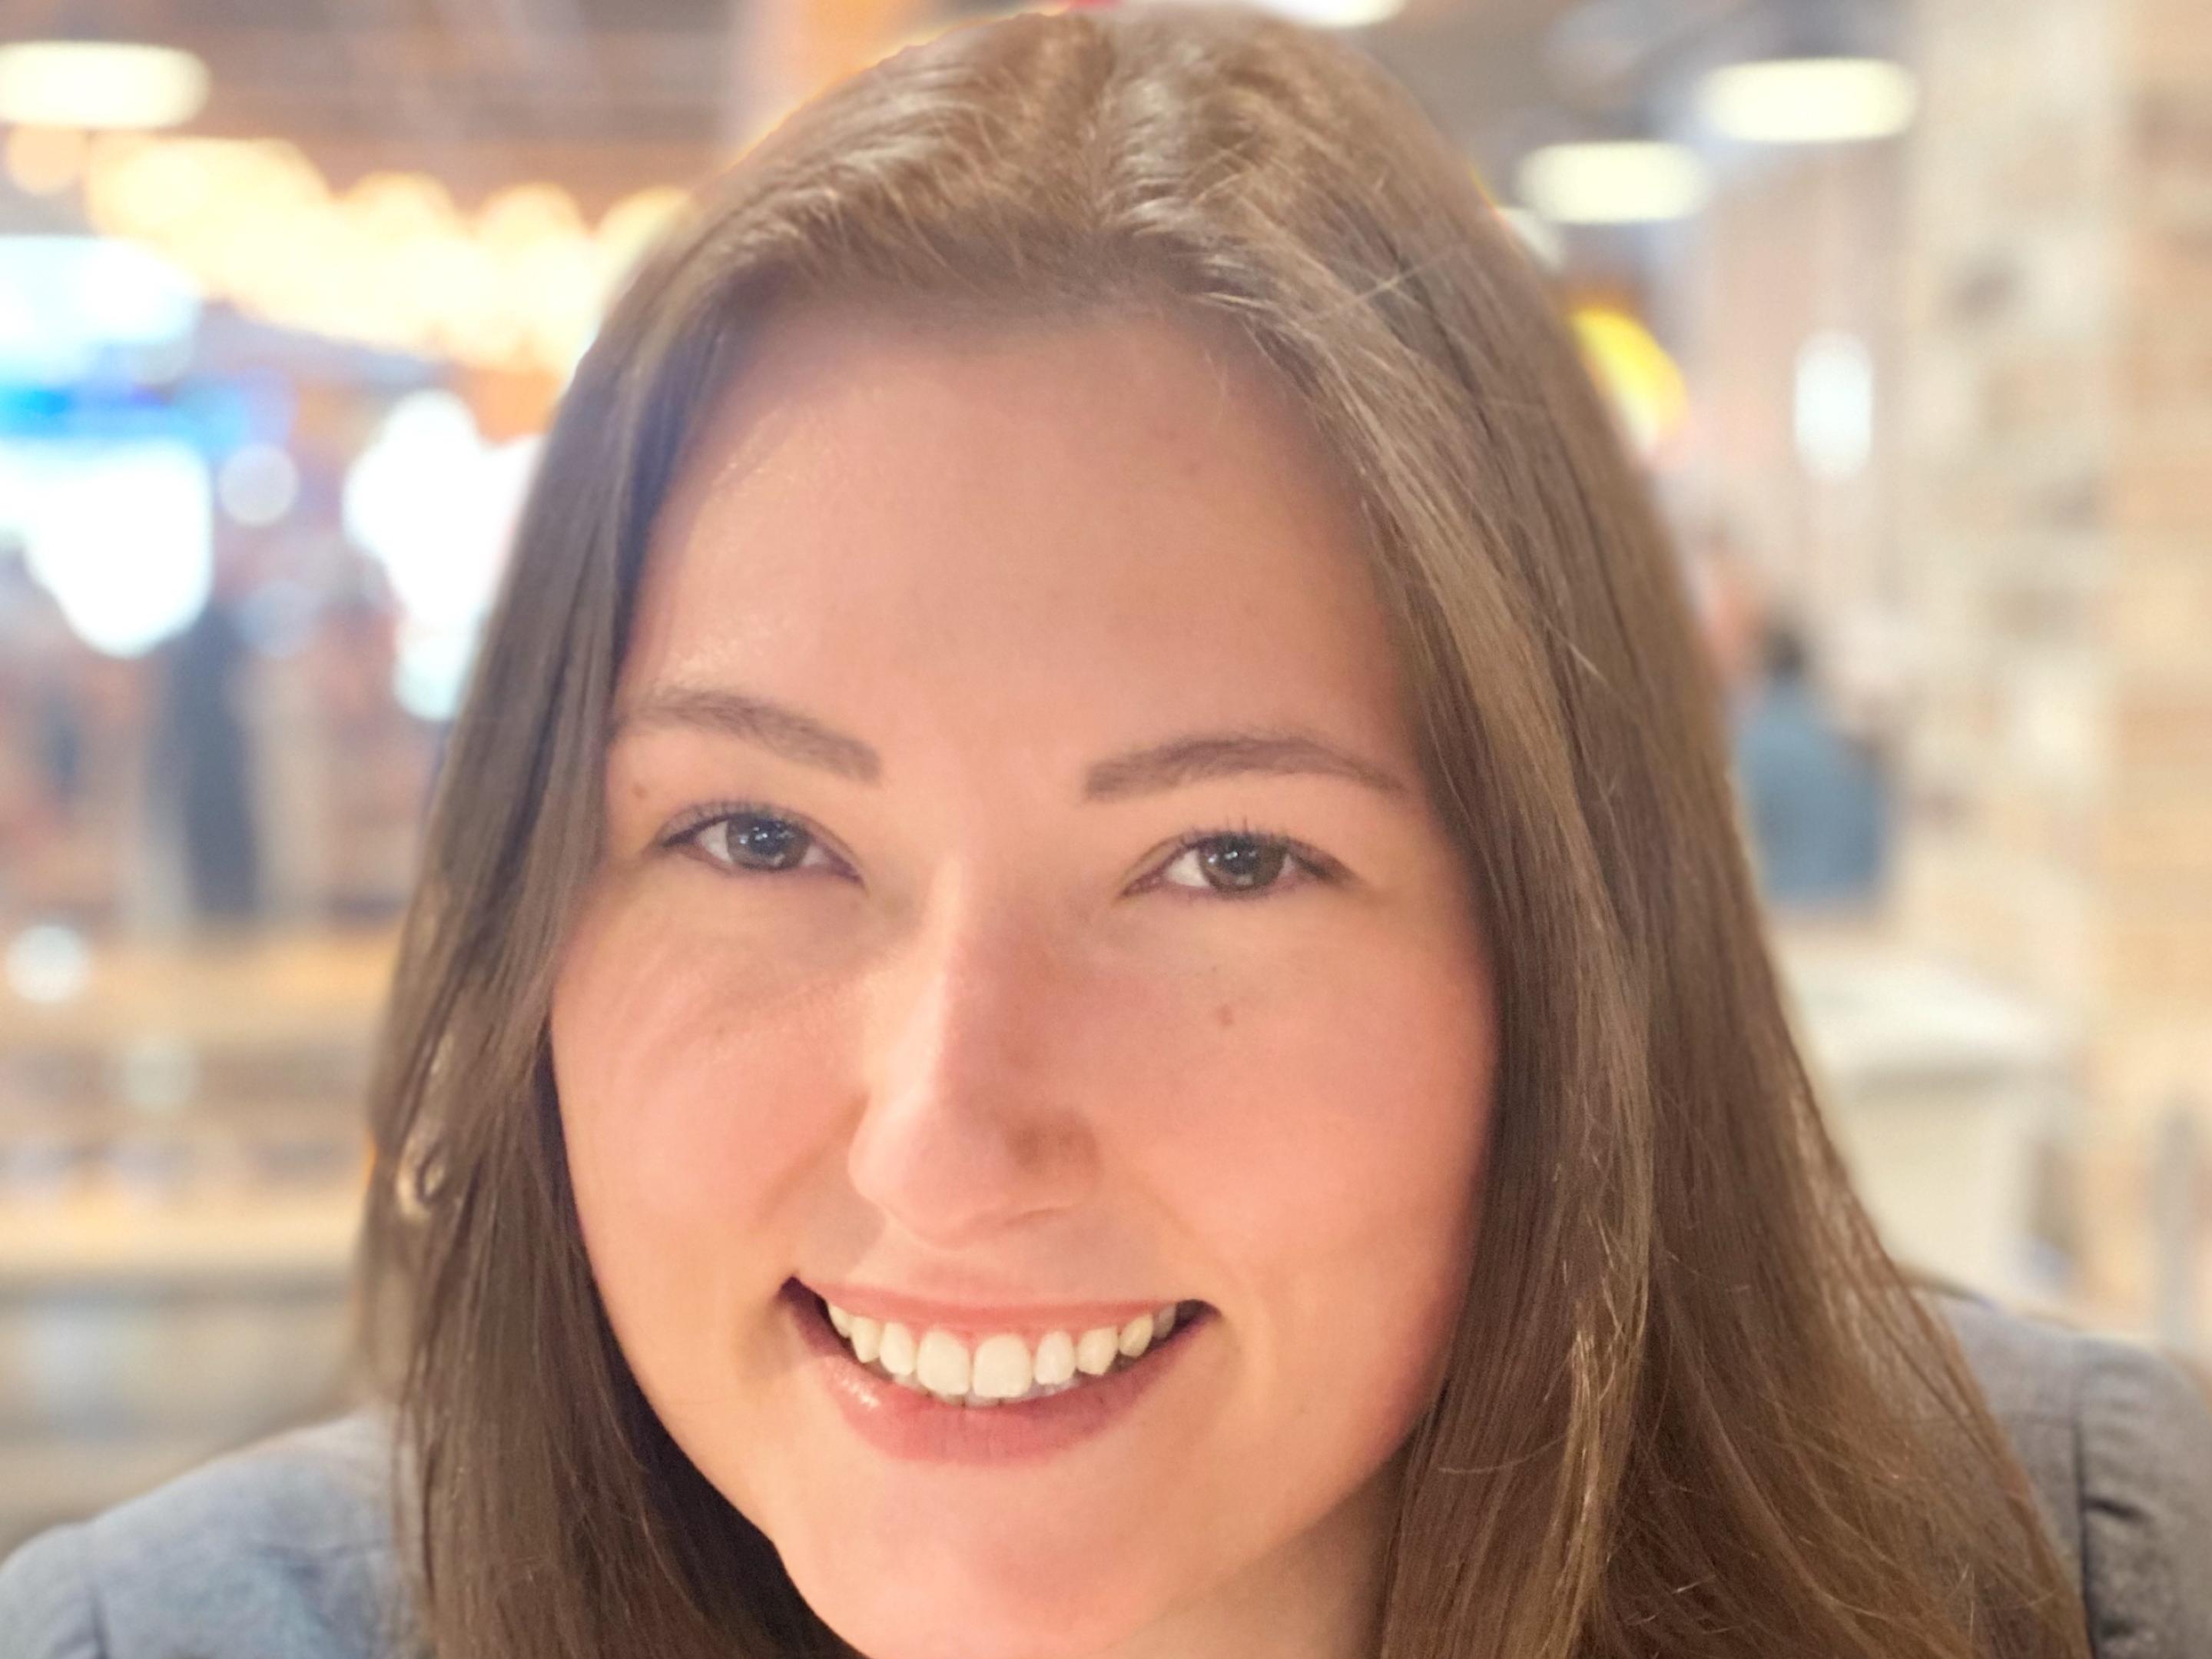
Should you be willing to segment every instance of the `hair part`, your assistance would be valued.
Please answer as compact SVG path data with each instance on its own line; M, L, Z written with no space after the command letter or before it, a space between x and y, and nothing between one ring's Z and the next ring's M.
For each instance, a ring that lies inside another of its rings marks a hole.
M771 1547L673 1445L630 1375L597 1298L568 1182L545 1028L565 927L598 858L605 725L653 520L704 416L781 307L858 301L991 326L1125 307L1178 307L1223 325L1279 374L1342 466L1411 694L1425 781L1474 878L1477 925L1497 954L1500 1059L1470 1286L1440 1392L1409 1442L1379 1635L1383 1659L1584 1659L1790 1653L1824 1659L2081 1659L2081 1615L2010 1456L1941 1324L1899 1279L1850 1195L1787 1029L1736 833L1717 698L1662 528L1538 276L1455 155L1402 93L1343 46L1244 14L1152 9L1003 20L911 49L805 106L741 161L637 274L580 367L550 439L441 783L372 1091L377 1164L365 1261L411 1474L403 1490L422 1620L442 1659L570 1659L846 1652L789 1583Z

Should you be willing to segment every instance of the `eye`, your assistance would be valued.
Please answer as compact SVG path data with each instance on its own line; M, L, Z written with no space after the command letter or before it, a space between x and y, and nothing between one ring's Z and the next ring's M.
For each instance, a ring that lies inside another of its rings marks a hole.
M1321 855L1285 837L1242 830L1208 832L1187 839L1152 879L1164 884L1233 899L1255 898L1302 887L1310 881L1334 881L1334 868Z
M843 866L811 831L787 817L759 808L703 808L703 814L678 826L661 837L662 847L694 848L714 864L739 873L777 873L809 866L840 869Z
M1340 877L1332 860L1289 837L1242 828L1194 834L1180 843L1171 858L1139 887L1160 884L1230 899L1254 899L1300 888L1311 882L1334 883ZM702 807L659 837L662 848L693 850L719 867L738 874L776 874L811 867L842 871L847 867L812 830L787 815L761 806Z

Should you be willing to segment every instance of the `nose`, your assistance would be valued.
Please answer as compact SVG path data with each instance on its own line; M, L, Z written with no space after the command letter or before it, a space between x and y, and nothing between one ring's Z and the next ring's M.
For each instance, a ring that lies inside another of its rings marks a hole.
M1078 1207L1097 1178L1097 1146L1082 1105L1086 1082L1055 1068L1053 1055L1077 1053L1085 1045L1054 1039L1080 1012L1080 990L1046 925L1008 900L976 893L950 897L921 928L905 959L883 975L871 1015L866 1103L848 1150L848 1174L857 1192L915 1240L947 1251L981 1243L1020 1224Z

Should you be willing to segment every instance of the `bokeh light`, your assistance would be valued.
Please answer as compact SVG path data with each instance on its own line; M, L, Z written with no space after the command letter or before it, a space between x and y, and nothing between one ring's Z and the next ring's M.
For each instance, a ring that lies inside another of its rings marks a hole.
M86 643L112 657L136 657L188 623L206 601L212 580L211 489L206 463L198 453L180 441L158 441L108 445L21 445L0 453L0 478L17 500L30 571L54 597L70 627Z

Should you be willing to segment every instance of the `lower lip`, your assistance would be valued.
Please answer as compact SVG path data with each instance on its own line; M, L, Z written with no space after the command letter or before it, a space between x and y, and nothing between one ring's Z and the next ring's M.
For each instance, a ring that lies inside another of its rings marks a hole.
M1213 1316L1210 1308L1179 1322L1169 1337L1131 1366L1053 1395L988 1407L947 1405L927 1392L891 1382L859 1363L829 1323L814 1294L793 1281L786 1284L781 1296L805 1344L816 1355L816 1370L846 1419L864 1440L892 1456L915 1462L990 1464L1036 1461L1059 1453L1109 1428L1178 1364L1191 1340Z

